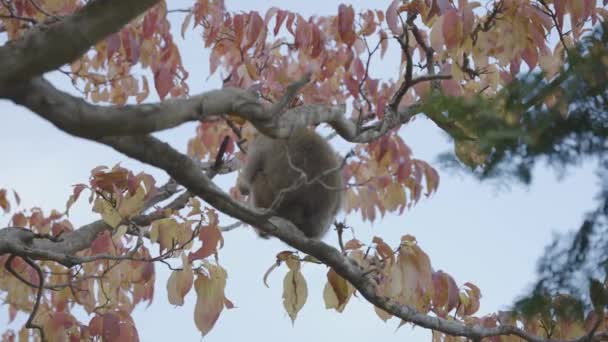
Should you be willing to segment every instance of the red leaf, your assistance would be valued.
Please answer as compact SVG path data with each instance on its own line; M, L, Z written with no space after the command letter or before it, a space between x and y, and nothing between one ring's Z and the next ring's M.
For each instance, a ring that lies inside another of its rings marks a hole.
M530 70L536 67L538 63L538 51L535 47L530 44L529 44L523 52L522 55L523 60L527 63L530 69Z
M112 313L107 313L102 316L103 321L101 335L104 341L113 341L117 340L120 335L120 318L116 315Z
M106 253L110 252L112 249L112 245L113 245L109 232L105 231L96 237L96 238L91 244L91 250L93 254L97 254Z
M233 21L233 27L235 35L235 44L236 46L240 46L243 38L243 34L245 25L245 15L239 14L234 16Z
M318 26L316 25L311 25L312 27L311 44L312 48L311 53L311 57L314 58L318 57L321 53L323 49L323 42L321 38L321 34Z
M445 13L442 28L445 44L448 49L455 48L460 42L462 35L461 28L462 30L462 23L460 18L455 10L452 10Z
M288 12L288 17L287 19L286 26L288 30L291 34L295 36L292 25L295 18L295 14L290 12L289 14Z
M561 29L563 29L563 24L566 7L567 0L554 0L555 16L556 14L557 21L560 28ZM606 2L607 1L604 1L604 6Z
M255 43L259 36L265 26L264 22L260 15L256 12L252 11L249 15L249 20L247 25L246 40L244 40L241 46L244 50L249 49Z
M301 16L298 16L295 38L295 47L302 49L307 46L310 40L310 36L309 34L311 25L304 20Z
M521 59L522 58L516 57L511 61L510 66L510 71L511 75L515 76L519 73L520 69Z
M173 86L173 78L170 69L167 65L163 64L159 68L155 73L154 78L155 83L155 87L159 96L161 100L167 95Z
M116 33L111 35L106 38L107 50L107 59L109 60L113 55L115 53L120 49L121 43L118 33Z
M212 255L217 251L218 242L220 242L222 238L221 233L216 225L204 227L199 234L199 238L203 243L202 247L188 256L189 262L196 260L203 259Z
M273 32L275 36L277 35L279 30L280 30L280 27L286 18L288 12L283 10L279 10L276 17L276 21L275 26Z
M130 32L129 31L128 38L128 44L130 53L128 55L130 63L133 64L137 63L139 59L140 53L140 49L141 45L139 44L137 39L135 35Z
M143 28L143 38L146 39L150 39L154 33L155 31L158 20L158 14L157 10L154 9L149 11L147 15L144 17Z
M355 14L352 6L348 6L341 4L338 10L338 31L340 35L340 39L344 42L350 47L354 42L356 38L356 35L353 27Z
M356 57L358 58L355 58L353 63L351 66L352 72L353 70L354 75L357 80L362 80L364 76L365 72L365 68L360 58Z
M6 214L7 213L10 211L10 203L9 203L7 198L6 197L6 189L0 189L0 208L2 208Z

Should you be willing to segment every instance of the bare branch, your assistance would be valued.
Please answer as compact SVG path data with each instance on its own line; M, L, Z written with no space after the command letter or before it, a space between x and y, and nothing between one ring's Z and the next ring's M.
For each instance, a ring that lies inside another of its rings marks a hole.
M39 279L38 290L36 294L36 298L31 312L26 322L25 327L29 329L38 329L42 342L46 342L45 334L41 326L37 325L33 321L38 311L43 292L44 286L44 276L40 267L26 256L23 260L28 264L35 270L37 274Z

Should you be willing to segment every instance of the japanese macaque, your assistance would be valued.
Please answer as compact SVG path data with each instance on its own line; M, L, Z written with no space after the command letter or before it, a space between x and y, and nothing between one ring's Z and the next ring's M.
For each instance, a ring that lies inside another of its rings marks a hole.
M313 131L306 128L296 129L287 139L273 139L260 134L249 144L247 161L242 169L237 182L238 188L243 195L249 195L250 204L257 208L272 209L276 215L289 220L309 238L321 239L328 230L342 206L344 187L341 169L341 161L326 140ZM264 233L257 231L263 237L267 237Z

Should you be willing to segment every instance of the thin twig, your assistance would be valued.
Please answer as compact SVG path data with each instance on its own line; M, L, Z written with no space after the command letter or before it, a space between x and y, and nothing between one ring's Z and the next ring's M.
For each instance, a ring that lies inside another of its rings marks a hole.
M23 260L33 268L34 268L38 275L39 281L38 290L36 295L36 299L32 310L26 322L25 327L29 329L38 329L42 342L46 342L45 334L41 326L37 325L33 321L37 313L39 307L43 292L44 284L44 275L40 267L30 259L26 257L22 257Z

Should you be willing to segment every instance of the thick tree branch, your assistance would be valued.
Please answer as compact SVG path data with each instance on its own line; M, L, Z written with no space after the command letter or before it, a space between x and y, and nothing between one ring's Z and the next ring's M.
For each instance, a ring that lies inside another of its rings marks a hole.
M90 47L109 35L117 31L134 18L141 14L158 2L158 0L94 0L73 15L64 19L48 25L42 25L28 31L21 39L10 42L4 46L0 47L0 89L9 87L16 82L26 80L57 68L76 59L86 52Z
M264 116L264 110L254 94L241 89L229 88L211 91L185 99L173 100L167 100L160 103L119 106L101 106L88 103L82 99L71 95L56 88L49 82L42 78L36 78L19 86L3 92L0 87L0 97L8 98L38 113L62 130L77 136L89 138L96 138L104 136L136 135L149 133L174 127L186 122L200 120L206 117L239 111L245 118L255 120Z
M402 124L421 111L418 106L412 106L377 123L358 129L356 123L344 116L345 106L307 105L286 109L284 105L287 101L280 101L283 105L265 108L255 94L242 89L228 88L211 91L185 99L175 99L153 104L130 105L122 107L94 105L57 89L49 82L41 78L35 78L9 90L0 90L0 97L10 99L16 103L24 106L48 120L60 129L75 136L92 139L110 136L139 135L174 127L186 122L200 120L206 117L232 113L250 121L263 133L275 137L288 137L295 128L324 122L329 124L347 141L362 143L371 141L381 136L391 129ZM293 89L299 89L304 84L302 80L294 83ZM292 91L283 97L287 99L293 98ZM286 110L283 115L276 115L282 110Z

